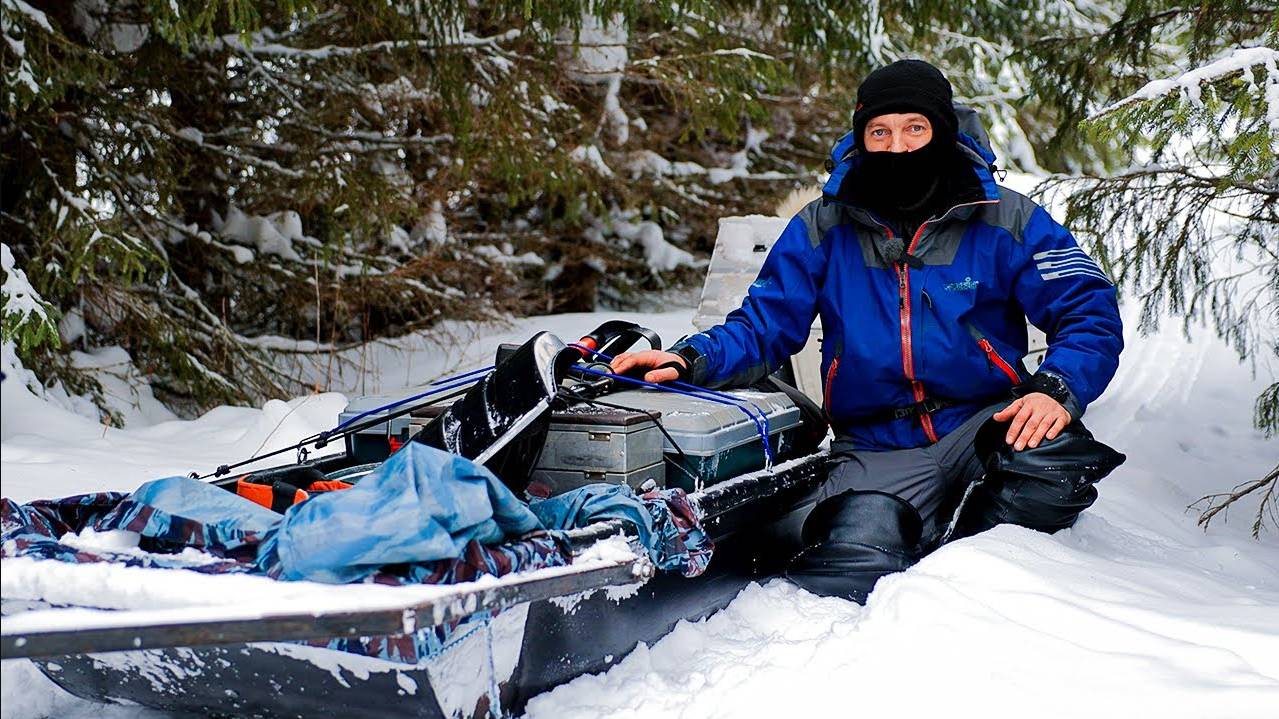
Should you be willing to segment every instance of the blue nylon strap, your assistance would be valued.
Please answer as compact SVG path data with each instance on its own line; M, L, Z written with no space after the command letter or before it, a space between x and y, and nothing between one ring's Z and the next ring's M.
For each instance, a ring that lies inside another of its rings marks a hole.
M738 408L750 418L761 438L766 458L766 467L771 468L775 458L769 437L771 432L767 413L750 400L730 394L688 384L683 382L655 383L586 367L573 367L575 371L598 376L605 377L648 388L696 398ZM611 362L613 358L582 345L570 344L569 346Z

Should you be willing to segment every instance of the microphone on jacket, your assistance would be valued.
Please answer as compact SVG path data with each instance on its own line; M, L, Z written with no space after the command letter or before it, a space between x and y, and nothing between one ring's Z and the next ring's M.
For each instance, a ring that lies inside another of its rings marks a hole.
M908 252L904 240L898 237L891 237L883 242L883 248L885 256L893 263L905 263L910 267L916 269L921 269L925 266L922 260Z

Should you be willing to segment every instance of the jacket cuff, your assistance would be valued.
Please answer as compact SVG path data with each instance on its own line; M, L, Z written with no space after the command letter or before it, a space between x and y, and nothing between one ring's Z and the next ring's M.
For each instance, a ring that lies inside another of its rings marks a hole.
M708 374L708 359L701 351L685 340L681 340L667 350L680 356L688 365L687 383L703 387Z
M1072 420L1079 420L1084 412L1077 398L1064 379L1059 375L1049 371L1039 370L1030 379L1015 388L1013 394L1017 397L1022 397L1028 394L1037 392L1045 394L1060 403L1068 412Z

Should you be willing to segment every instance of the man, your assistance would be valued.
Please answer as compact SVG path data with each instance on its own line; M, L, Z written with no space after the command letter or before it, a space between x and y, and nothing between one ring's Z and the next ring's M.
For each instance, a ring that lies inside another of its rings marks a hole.
M612 365L618 373L648 368L645 379L658 382L679 378L710 387L747 385L767 375L805 345L814 316L822 316L825 411L835 433L833 465L820 504L805 523L805 549L787 571L791 579L814 591L864 600L878 576L907 567L936 543L966 487L987 478L965 507L960 536L1006 521L1049 531L1068 526L1096 497L1091 484L1110 470L1117 454L1093 440L1076 420L1112 379L1123 342L1114 286L1068 232L1033 201L994 182L992 152L960 128L949 82L935 67L918 60L904 60L872 72L859 87L852 131L834 147L822 196L797 213L774 246L742 305L717 326L677 344L669 352L651 351L622 355ZM1061 460L1036 461L1051 444L1059 453L1067 443L1082 469L1073 475L991 474L995 461L1061 469ZM1047 358L1032 376L1023 369L1027 317L1048 335ZM980 444L979 432L1001 434L1003 442Z

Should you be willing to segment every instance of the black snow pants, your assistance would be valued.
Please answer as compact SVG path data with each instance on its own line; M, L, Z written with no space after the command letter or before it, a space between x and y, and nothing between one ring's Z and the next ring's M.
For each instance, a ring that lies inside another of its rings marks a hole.
M1073 422L1054 440L1017 452L1004 442L1007 425L990 419L1007 401L982 410L932 446L883 452L855 451L837 439L832 446L832 467L817 504L803 526L803 550L791 561L785 576L814 593L864 602L879 577L903 570L940 544L976 533L1005 522L1050 533L1070 526L1098 496L1094 484L1124 461L1124 456L1096 440L1080 422Z

